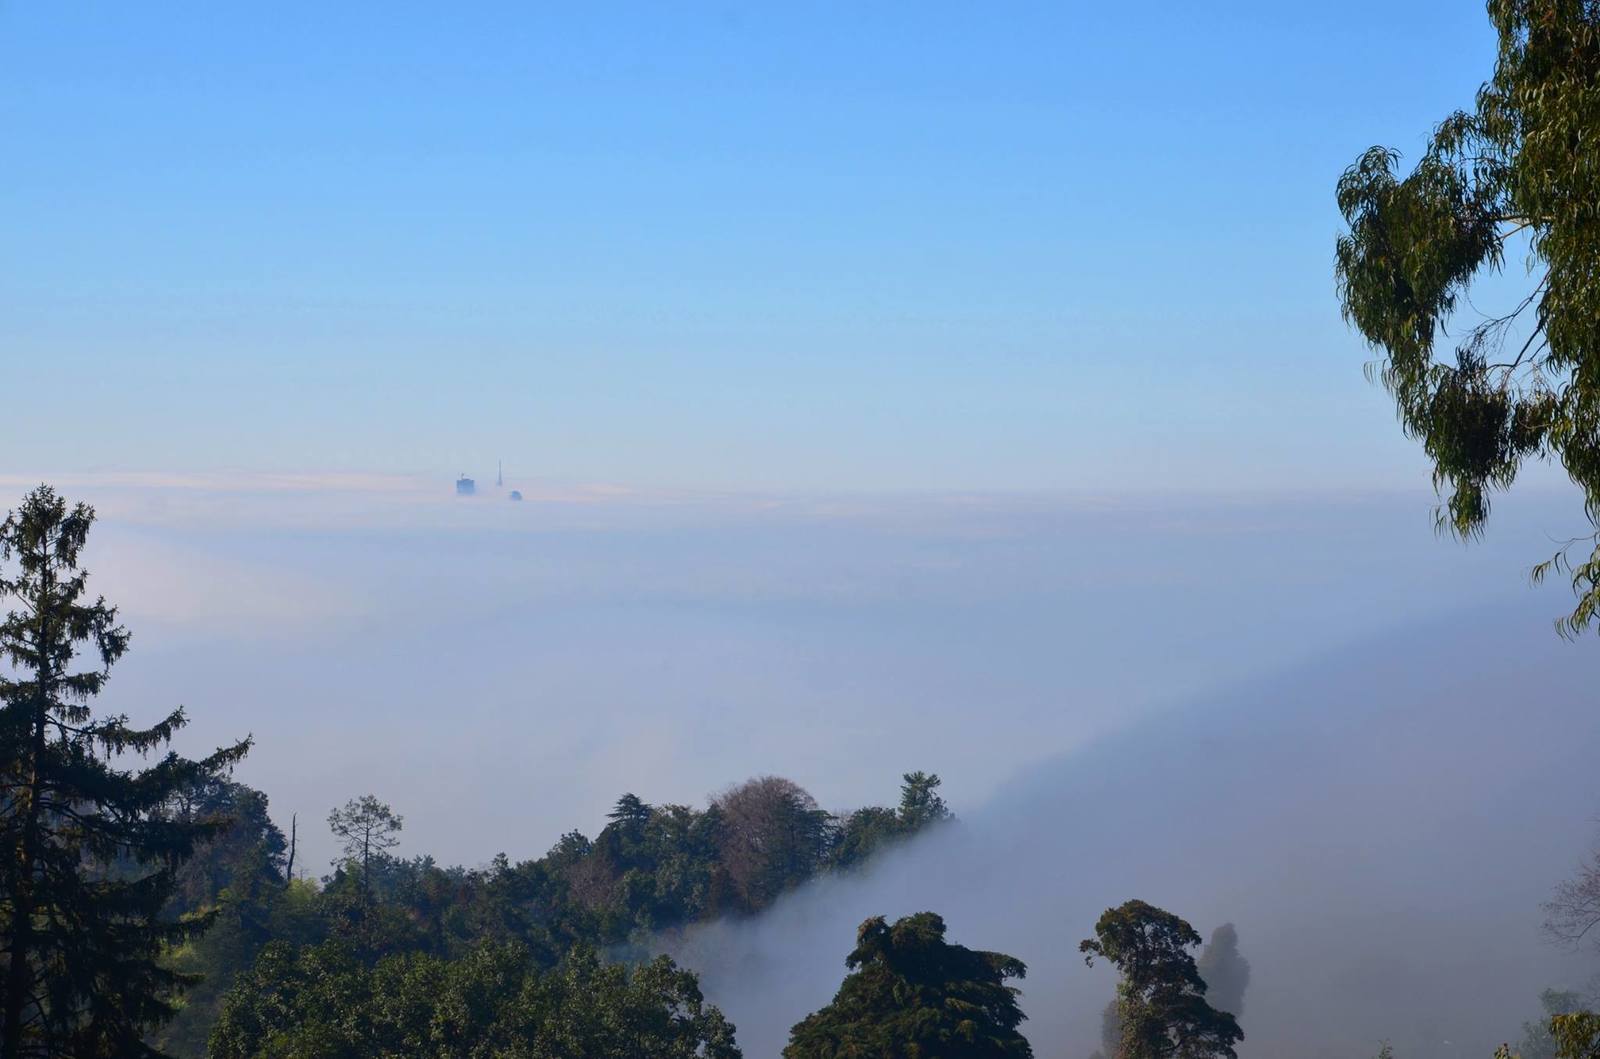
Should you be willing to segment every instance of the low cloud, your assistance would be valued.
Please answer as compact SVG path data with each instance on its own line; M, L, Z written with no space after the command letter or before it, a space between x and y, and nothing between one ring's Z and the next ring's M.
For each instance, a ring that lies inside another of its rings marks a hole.
M1103 909L1136 896L1177 911L1204 933L1233 921L1254 973L1245 1000L1243 1058L1316 1059L1374 1055L1386 1039L1407 1059L1487 1055L1538 1012L1537 993L1547 986L1583 986L1597 964L1594 954L1557 951L1539 933L1539 904L1585 848L1600 801L1591 764L1600 749L1590 692L1596 647L1562 643L1524 607L1465 614L1464 621L1420 625L1155 716L1025 772L959 823L921 838L858 875L826 878L796 892L755 920L719 922L660 939L658 946L701 972L707 993L732 1019L751 1059L777 1056L793 1023L832 998L860 920L934 909L946 918L955 942L1017 955L1030 969L1022 983L1025 1031L1041 1059L1084 1059L1098 1047L1100 1010L1112 994L1114 971L1086 968L1076 948Z

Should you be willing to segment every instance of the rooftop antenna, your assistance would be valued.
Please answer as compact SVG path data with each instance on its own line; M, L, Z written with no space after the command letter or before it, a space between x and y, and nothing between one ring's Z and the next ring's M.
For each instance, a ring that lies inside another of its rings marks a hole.
M497 487L503 487L503 469L501 460L497 460L497 479L496 483Z

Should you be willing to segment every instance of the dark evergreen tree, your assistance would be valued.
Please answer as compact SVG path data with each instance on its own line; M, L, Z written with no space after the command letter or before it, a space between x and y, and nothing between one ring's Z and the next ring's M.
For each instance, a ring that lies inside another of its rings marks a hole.
M632 793L626 793L619 798L614 807L608 814L608 819L634 834L638 834L650 819L652 807Z
M899 919L891 928L881 916L867 920L859 928L857 945L847 959L848 973L833 1002L794 1026L784 1059L980 1059L1023 1059L1033 1052L1017 1028L1025 1018L1017 1002L1018 990L1005 984L1008 978L1023 978L1026 969L1020 961L1000 953L971 950L945 941L945 923L937 914L926 912Z
M10 670L0 678L0 1059L152 1055L143 1036L173 1014L173 1002L190 979L160 962L165 947L197 934L208 922L206 916L167 917L178 871L200 842L226 828L226 820L172 812L174 802L222 776L249 748L248 738L196 762L169 751L147 768L136 761L169 745L186 718L180 708L149 728L134 728L123 715L95 719L89 705L128 646L129 635L103 597L88 601L86 572L78 563L95 515L85 504L70 506L50 488L41 485L0 526L0 596L16 605L0 623L0 654Z
M1120 973L1116 1011L1122 1037L1114 1059L1185 1059L1236 1058L1234 1046L1243 1036L1233 1015L1212 1008L1206 998L1207 986L1188 950L1201 944L1201 936L1181 917L1136 899L1105 912L1096 924L1096 937L1079 944L1090 965L1098 955L1117 967Z

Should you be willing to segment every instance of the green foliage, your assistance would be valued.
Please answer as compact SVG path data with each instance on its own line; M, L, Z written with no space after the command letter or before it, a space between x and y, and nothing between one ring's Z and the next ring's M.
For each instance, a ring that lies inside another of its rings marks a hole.
M937 792L942 783L938 775L915 771L903 775L901 802L898 815L902 825L907 832L913 832L931 824L945 821L951 818L951 814L942 798Z
M542 973L521 945L482 943L452 961L421 953L386 957L370 966L340 942L297 950L281 943L272 943L229 993L209 1045L215 1059L362 1059L395 1056L426 1056L444 1059L630 1059L646 1056L664 1059L738 1059L733 1028L715 1007L705 1004L694 975L662 957L637 968L602 963L590 949L579 947L557 969Z
M834 867L851 868L866 862L877 852L931 826L951 820L953 816L937 791L942 782L937 775L917 771L903 774L900 806L896 809L869 807L857 810L835 824L835 837L830 859Z
M1600 1059L1600 1014L1588 1011L1554 1015L1549 1026L1555 1042L1557 1059Z
M204 1055L205 1042L225 992L239 973L248 970L261 948L271 939L289 939L302 944L320 936L322 926L316 907L318 896L311 884L284 880L284 837L267 816L266 797L237 783L212 783L185 800L184 813L222 816L232 821L226 829L206 842L180 871L169 913L211 915L213 924L205 934L171 950L166 961L175 970L199 980L184 996L176 1017L152 1037L152 1043L162 1051L181 1056Z
M175 1000L191 979L160 960L165 949L195 938L208 923L207 915L176 916L166 913L178 889L180 870L199 844L227 828L222 815L173 811L180 799L219 780L248 751L248 739L195 762L168 751L149 767L137 768L135 760L167 747L186 719L179 709L149 728L134 728L124 716L95 718L89 705L130 642L113 606L87 596L87 573L78 563L95 515L86 505L69 506L52 490L41 485L0 526L0 596L19 605L0 622L0 653L10 670L0 677L0 1059L28 1056L135 1056L153 1054L141 1037L173 1015Z
M399 841L398 833L403 829L403 818L395 814L391 807L369 794L349 801L346 805L329 812L328 825L339 842L347 864L359 867L363 891L370 891L371 869L375 858L386 858Z
M892 927L878 916L861 925L856 946L847 959L848 974L833 1001L795 1026L784 1059L834 1059L846 1056L862 1059L996 1059L1032 1056L1030 1045L1017 1029L1024 1017L1017 1002L1018 990L1005 984L1007 978L1023 978L1026 969L1020 961L1000 953L971 950L945 941L945 924L937 914L926 912L899 919Z
M1435 485L1447 494L1439 525L1465 538L1479 533L1488 516L1492 491L1509 488L1526 459L1557 458L1584 492L1590 523L1600 529L1600 9L1580 0L1489 0L1489 14L1499 37L1498 59L1472 110L1445 118L1412 173L1399 177L1395 151L1373 147L1342 175L1336 197L1349 229L1337 242L1337 279L1345 317L1381 352L1380 378L1393 395L1405 431L1420 440L1434 467ZM1458 328L1453 356L1441 358L1435 347L1478 277L1501 268L1512 239L1525 239L1531 283L1525 297L1507 312ZM1571 564L1565 550L1535 571L1540 578L1553 569L1568 574L1579 602L1558 627L1570 635L1591 625L1600 606L1600 539L1588 559Z
M282 836L265 816L265 798L241 786L190 797L196 813L224 805L237 822L186 866L172 909L211 913L217 925L203 939L174 947L167 962L174 970L204 975L175 1021L152 1041L180 1056L199 1057L224 995L267 943L278 939L299 947L334 939L359 962L371 964L391 955L423 954L449 961L462 959L484 942L517 945L538 968L552 969L576 946L625 953L654 933L752 909L751 892L736 885L733 858L756 851L777 880L764 900L821 872L859 864L876 850L916 832L912 819L939 820L945 811L903 814L905 805L927 805L928 799L902 796L902 809L868 808L841 819L816 811L809 795L786 781L762 784L760 790L779 793L776 813L746 816L745 847L729 842L721 797L703 811L680 805L650 805L632 793L619 798L599 836L566 833L543 857L516 863L501 855L481 869L444 867L425 857L406 859L373 852L364 871L359 847L352 845L322 885L282 882ZM853 858L840 853L853 819L889 820L884 832L870 838L858 833ZM798 859L783 846L798 839L809 844ZM921 791L932 793L938 778L920 776ZM368 816L380 819L388 807L376 802Z
M0 869L0 1059L208 1054L274 1056L439 1055L530 1057L737 1056L732 1027L701 998L695 978L662 958L634 969L601 963L595 951L724 914L758 911L818 873L861 863L876 850L950 817L935 775L907 773L898 809L868 808L837 819L791 781L766 776L729 790L703 811L622 796L594 841L572 831L543 857L513 865L503 854L483 869L443 868L427 858L395 858L402 818L371 795L353 800L328 816L344 855L321 885L288 877L287 842L270 817L265 796L226 778L248 739L195 762L168 751L147 768L136 760L165 749L186 721L180 709L150 728L133 728L125 717L94 718L89 705L129 643L112 607L86 596L87 576L77 563L94 515L41 486L0 527L0 596L18 603L0 628Z
M1551 1026L1552 1019L1557 1016L1574 1014L1585 1011L1584 999L1575 992L1547 989L1539 994L1543 1017L1538 1020L1523 1022L1523 1036L1517 1053L1520 1059L1557 1059L1558 1052L1556 1039Z
M1106 911L1095 925L1096 936L1079 944L1090 965L1098 955L1114 965L1120 972L1116 1004L1121 1036L1115 1059L1149 1059L1217 1057L1236 1058L1233 1045L1244 1038L1234 1015L1214 1009L1206 1000L1207 986L1188 950L1201 944L1201 936L1183 919L1143 901L1134 900Z

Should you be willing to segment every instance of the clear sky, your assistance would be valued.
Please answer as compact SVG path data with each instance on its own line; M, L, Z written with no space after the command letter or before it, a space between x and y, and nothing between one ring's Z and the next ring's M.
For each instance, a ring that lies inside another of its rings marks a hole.
M1388 401L1360 377L1365 351L1338 319L1331 276L1334 179L1364 146L1383 141L1414 154L1434 121L1470 99L1492 60L1492 35L1480 3L820 4L0 3L0 333L9 399L0 469L25 475L100 469L491 472L497 455L522 473L654 485L849 489L1357 485L1421 482L1422 462L1396 431Z

